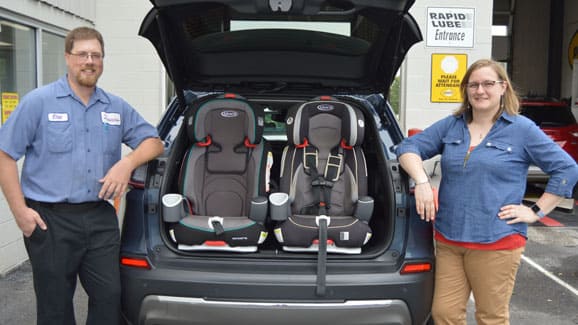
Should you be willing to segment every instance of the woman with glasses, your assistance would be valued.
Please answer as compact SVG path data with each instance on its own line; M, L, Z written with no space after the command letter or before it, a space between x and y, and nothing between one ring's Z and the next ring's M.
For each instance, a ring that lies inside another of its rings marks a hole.
M455 113L435 123L420 133L404 140L396 149L400 164L415 182L415 201L417 212L424 221L435 221L436 259L435 287L432 314L436 325L449 324L466 324L466 308L469 297L473 292L476 308L477 324L509 324L509 306L516 275L527 238L527 225L538 220L554 209L563 198L570 198L578 177L578 167L575 161L530 120L519 114L519 99L503 67L497 62L485 59L474 62L467 71L460 86L463 101ZM527 171L532 163L551 176L545 191L533 206L521 204L525 193ZM422 162L441 153L442 176L439 191L439 206L434 205L434 195Z

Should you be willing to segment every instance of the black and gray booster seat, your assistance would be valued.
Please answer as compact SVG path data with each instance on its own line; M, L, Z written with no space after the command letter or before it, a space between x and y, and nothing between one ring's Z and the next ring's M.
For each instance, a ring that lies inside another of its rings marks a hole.
M280 182L280 193L273 193L270 197L271 218L277 222L274 232L277 239L283 246L284 251L325 251L333 253L357 254L361 252L361 247L368 242L372 233L368 223L373 212L373 200L367 193L367 173L365 157L361 147L365 131L365 122L360 110L333 98L325 96L293 108L286 117L288 144L282 155Z
M257 250L257 245L266 240L267 232L264 226L268 205L265 193L265 181L266 145L262 137L264 122L263 111L254 109L245 99L232 94L226 94L203 103L185 117L188 136L192 143L183 162L179 178L180 193L186 201L184 215L178 220L167 220L170 214L164 215L165 221L171 221L169 232L172 238L181 250L220 250L242 252L252 252ZM168 200L163 207L174 205Z

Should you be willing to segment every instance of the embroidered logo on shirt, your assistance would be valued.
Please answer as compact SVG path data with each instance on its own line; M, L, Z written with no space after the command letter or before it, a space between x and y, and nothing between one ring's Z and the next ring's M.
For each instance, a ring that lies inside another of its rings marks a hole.
M121 117L119 113L111 113L101 112L102 121L104 124L113 125L121 125Z
M49 113L48 115L48 119L49 121L58 122L63 122L68 121L68 114L66 113Z

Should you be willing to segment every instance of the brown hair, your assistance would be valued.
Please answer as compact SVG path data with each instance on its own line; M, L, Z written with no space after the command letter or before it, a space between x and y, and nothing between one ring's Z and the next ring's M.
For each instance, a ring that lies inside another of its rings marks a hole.
M467 87L471 74L480 68L489 67L495 71L498 76L499 80L503 81L507 84L507 88L502 96L500 108L494 117L494 121L498 119L501 114L505 111L511 115L515 115L519 114L520 102L519 98L510 80L506 71L500 63L490 59L480 59L472 64L465 73L460 85L460 92L463 99L461 105L454 113L455 116L459 116L465 113L466 115L466 120L469 124L473 118L470 104L468 98Z
M97 39L101 46L103 57L104 55L104 43L103 38L100 32L93 28L89 27L77 27L68 33L65 39L65 53L70 53L73 47L76 40L88 40Z

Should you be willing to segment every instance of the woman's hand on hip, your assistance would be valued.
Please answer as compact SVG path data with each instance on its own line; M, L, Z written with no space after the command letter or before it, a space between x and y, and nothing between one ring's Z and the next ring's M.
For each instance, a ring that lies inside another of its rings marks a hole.
M499 214L498 212L498 217L503 220L507 220L507 224L513 224L522 222L527 223L533 223L539 220L539 217L533 212L531 208L521 204L517 205L508 205L501 207Z

